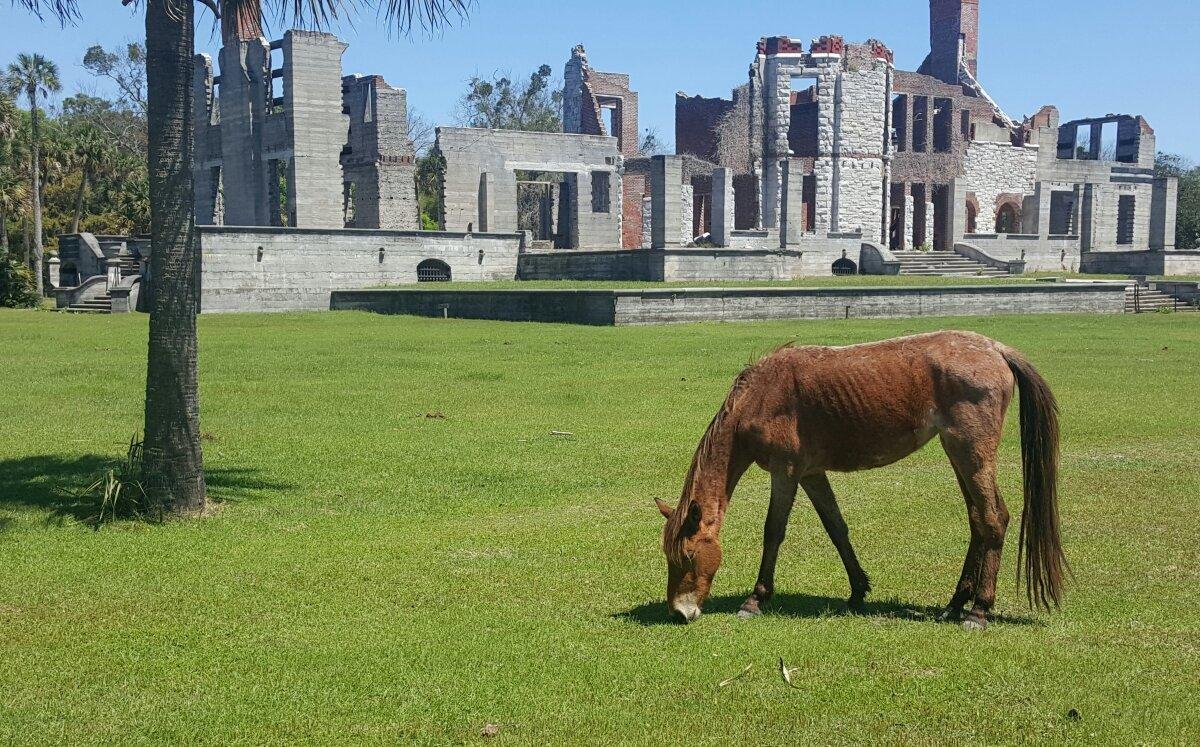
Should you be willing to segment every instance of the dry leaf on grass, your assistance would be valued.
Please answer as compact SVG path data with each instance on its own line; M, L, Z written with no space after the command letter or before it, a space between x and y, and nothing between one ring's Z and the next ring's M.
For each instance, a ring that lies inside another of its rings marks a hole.
M718 684L718 688L722 688L743 677L751 671L753 664L749 664L738 673L722 681Z

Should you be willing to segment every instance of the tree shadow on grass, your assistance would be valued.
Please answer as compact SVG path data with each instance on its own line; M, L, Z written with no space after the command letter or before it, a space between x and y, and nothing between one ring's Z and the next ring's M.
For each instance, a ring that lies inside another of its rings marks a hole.
M71 456L52 454L0 460L0 509L41 511L45 513L45 524L64 525L70 523L94 523L99 513L99 499L84 492L118 462L117 457L93 454ZM253 499L258 493L287 491L295 486L266 479L257 470L246 468L220 468L206 467L205 474L210 499L217 503L234 503ZM0 532L12 527L16 522L10 517L0 517Z
M861 611L850 611L845 600L831 597L789 593L776 593L764 610L764 616L808 619L847 616L937 623L944 608L914 604L907 604L895 599L866 601ZM680 624L668 612L665 601L642 604L625 612L615 613L612 617L645 626ZM736 614L745 600L745 595L724 595L711 597L704 603L704 614ZM994 623L1007 625L1041 625L1041 621L1028 617L999 614L992 617Z

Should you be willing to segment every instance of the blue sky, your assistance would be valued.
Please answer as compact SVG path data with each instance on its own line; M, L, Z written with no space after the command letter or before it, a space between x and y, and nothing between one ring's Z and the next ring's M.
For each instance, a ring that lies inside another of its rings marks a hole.
M559 75L573 45L583 41L595 69L629 73L640 96L641 127L655 127L668 142L674 142L674 92L727 96L730 89L744 81L757 39L764 35L789 35L805 41L825 33L839 33L854 42L877 36L895 49L898 67L915 70L928 50L926 0L852 0L815 4L774 0L670 0L665 2L572 0L509 2L479 0L468 23L433 38L393 38L369 15L332 29L351 44L344 58L344 72L381 73L394 85L408 89L409 104L434 123L451 123L467 77L502 70L523 76L545 62ZM1015 119L1053 102L1066 119L1112 113L1142 113L1156 127L1159 149L1180 152L1200 163L1200 62L1195 43L1200 27L1200 3L1189 0L981 0L980 78L991 94ZM0 61L7 62L19 51L38 51L58 61L68 94L82 87L103 91L79 64L85 49L93 43L112 45L144 35L142 20L112 0L85 0L82 24L61 30L53 21L43 24L0 0ZM201 10L197 47L211 51L217 45L210 18Z

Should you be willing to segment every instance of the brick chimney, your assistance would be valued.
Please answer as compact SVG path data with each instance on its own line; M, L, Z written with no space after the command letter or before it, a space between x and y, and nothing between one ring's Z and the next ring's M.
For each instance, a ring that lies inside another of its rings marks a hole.
M929 74L951 84L958 83L959 60L965 63L973 76L978 77L977 65L979 26L979 0L930 0L930 36L931 52L929 60Z

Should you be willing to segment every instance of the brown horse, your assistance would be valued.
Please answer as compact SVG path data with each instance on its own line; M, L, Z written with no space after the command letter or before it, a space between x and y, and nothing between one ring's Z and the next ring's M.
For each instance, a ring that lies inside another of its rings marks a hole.
M771 497L764 529L764 547L757 583L738 615L756 616L773 594L775 564L799 484L810 499L845 565L851 588L849 607L859 610L871 585L856 556L826 474L878 468L906 458L938 435L966 500L971 537L960 579L943 617L958 620L968 600L974 604L962 623L966 629L984 628L995 599L997 576L1009 515L996 484L997 455L1006 412L1015 388L1019 389L1024 492L1018 567L1022 551L1029 604L1048 608L1059 603L1065 563L1060 541L1057 503L1058 417L1056 401L1044 379L1020 353L996 341L974 333L946 331L845 347L783 347L742 371L697 447L677 508L657 503L666 520L662 545L668 561L668 608L685 622L697 619L722 559L719 535L733 490L749 466L755 463L771 474Z

